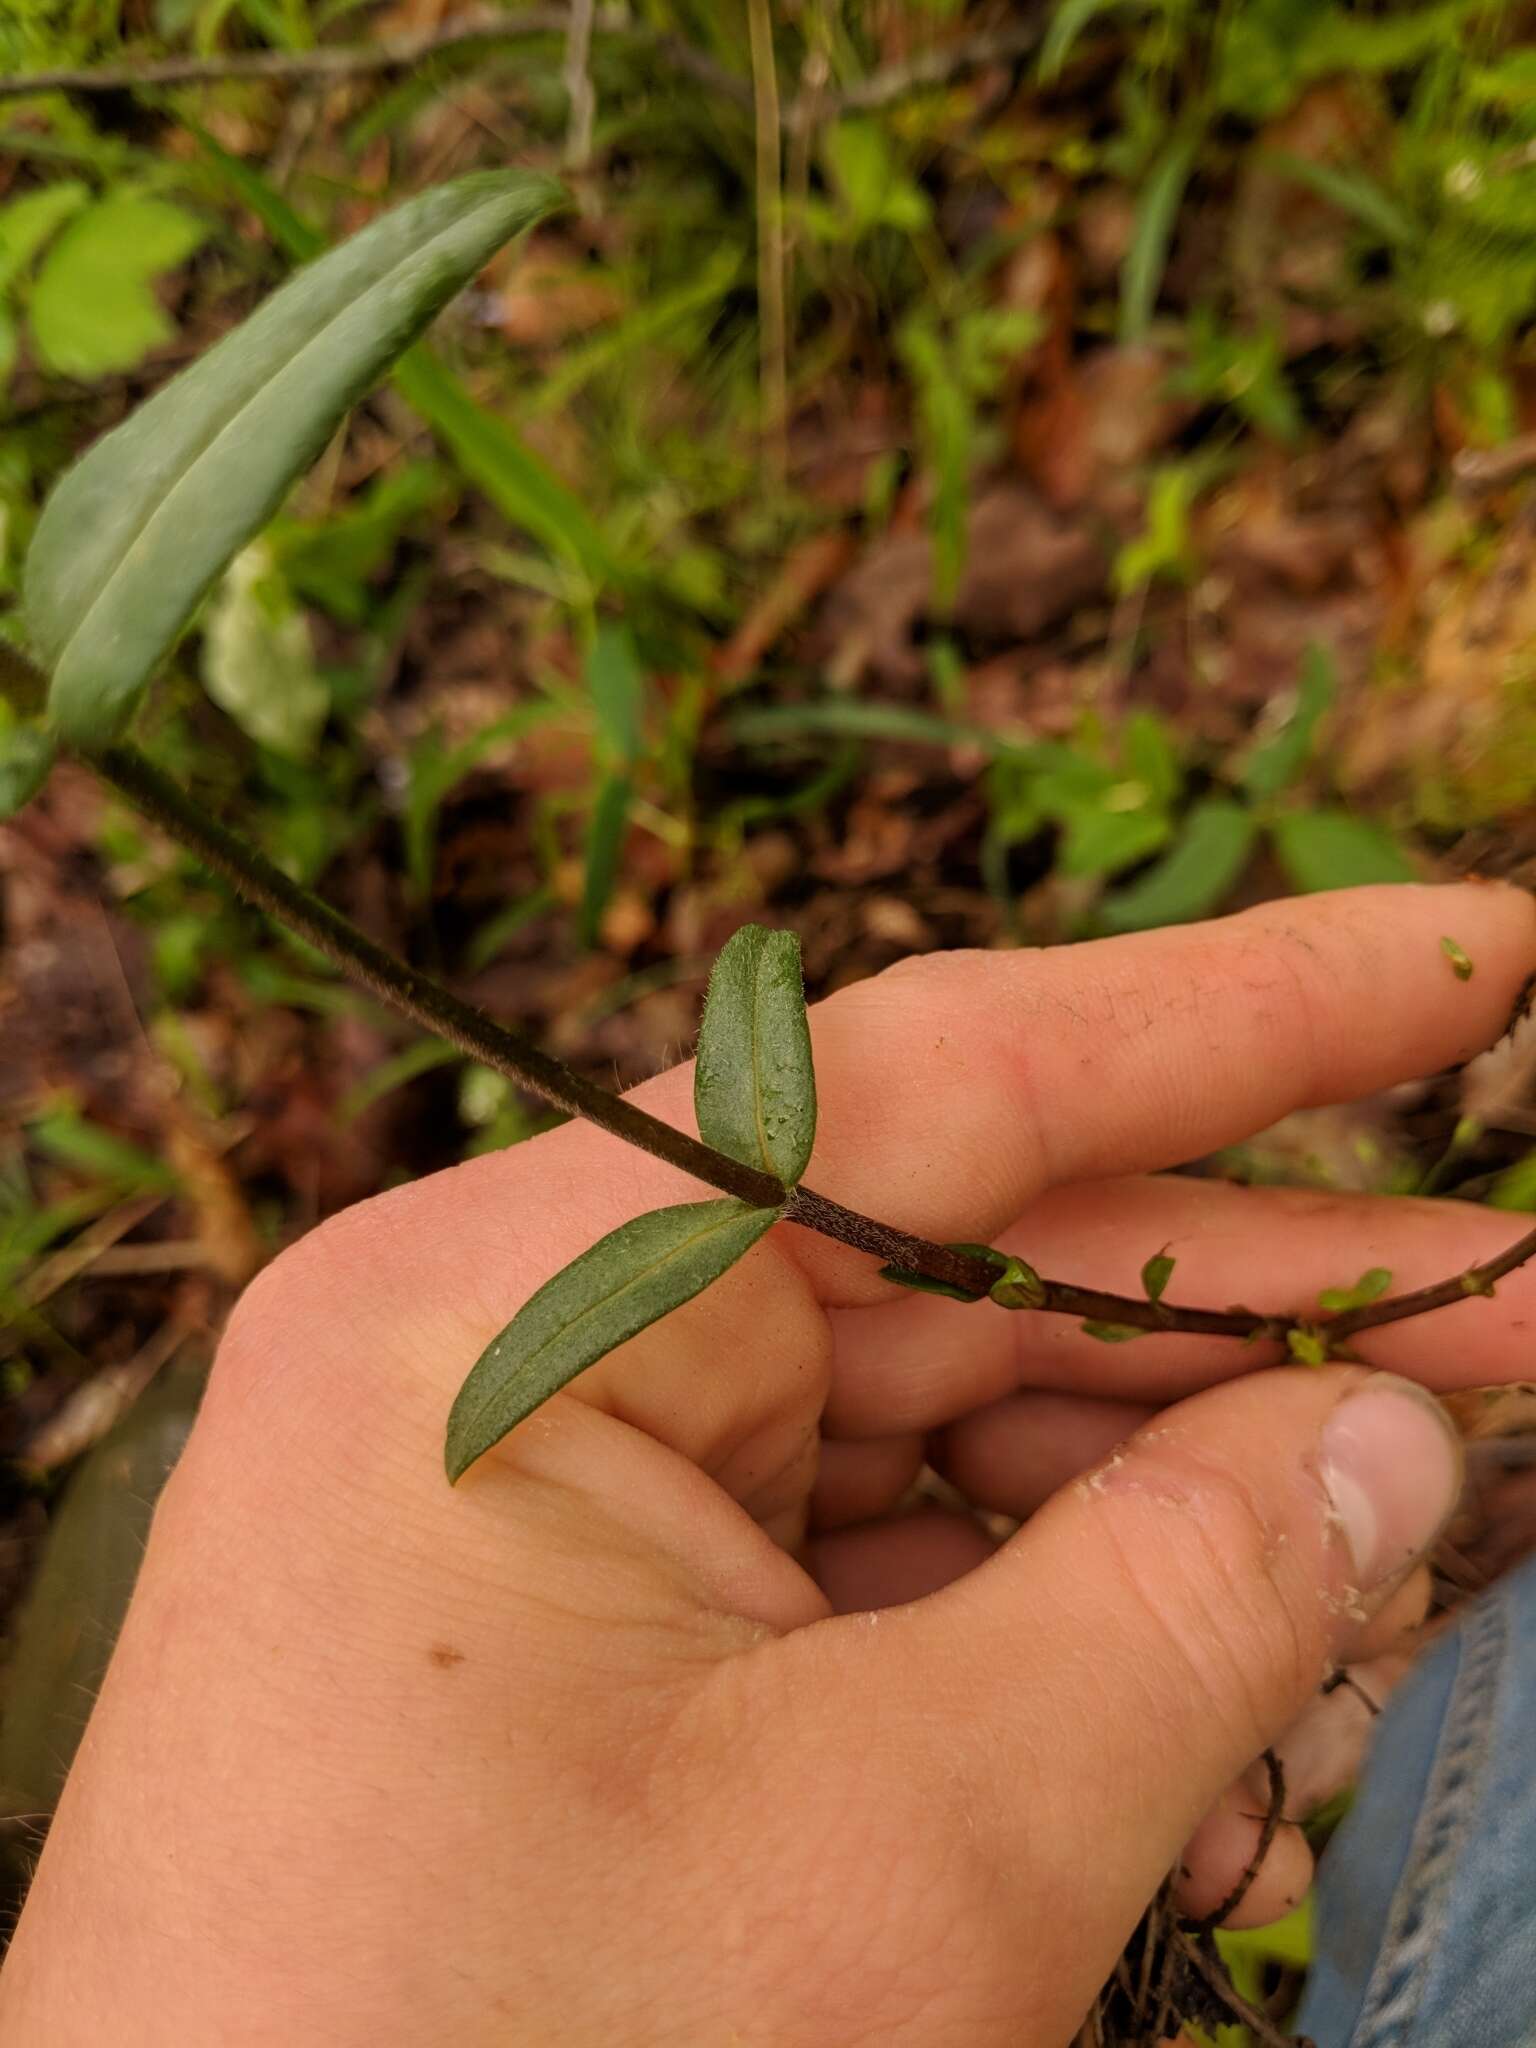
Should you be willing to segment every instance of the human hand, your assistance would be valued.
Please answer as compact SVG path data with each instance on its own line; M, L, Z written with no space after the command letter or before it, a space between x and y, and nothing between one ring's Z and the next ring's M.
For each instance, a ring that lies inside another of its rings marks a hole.
M1457 1457L1432 1406L1356 1368L1253 1370L1263 1356L1227 1340L1166 1336L1106 1347L1059 1320L893 1292L865 1258L782 1227L717 1286L592 1369L448 1490L439 1452L447 1407L468 1363L540 1281L630 1214L698 1191L668 1168L577 1125L348 1210L301 1242L251 1287L230 1326L193 1439L160 1507L137 1594L0 1984L0 2039L66 2048L350 2048L764 2044L762 2048L984 2048L1068 2041L1149 1897L1182 1856L1194 1905L1218 1901L1251 1852L1255 1828L1229 1790L1305 1708L1331 1664L1391 1634L1408 1574L1452 1503ZM1486 887L1373 890L1274 905L1213 925L1053 952L938 956L858 985L812 1012L822 1112L812 1183L932 1239L988 1238L1061 1277L1134 1292L1142 1261L1167 1244L1176 1300L1297 1310L1374 1264L1411 1287L1488 1256L1512 1231L1476 1208L1128 1178L1241 1138L1300 1105L1349 1098L1466 1057L1495 1038L1536 955L1536 919L1522 894ZM1525 1376L1536 1276L1522 1271L1480 1300L1363 1337L1361 1356L1437 1388ZM967 1518L889 1518L928 1448L974 1503L1030 1517L1001 1549ZM679 1069L640 1091L652 1111L689 1122L689 1073ZM1284 1833L1260 1882L1277 1902L1298 1880ZM1450 932L1476 964L1463 984L1439 951Z

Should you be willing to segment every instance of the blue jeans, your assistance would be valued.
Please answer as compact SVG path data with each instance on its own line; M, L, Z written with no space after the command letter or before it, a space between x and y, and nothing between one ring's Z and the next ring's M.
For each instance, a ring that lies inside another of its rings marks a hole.
M1461 1620L1422 1659L1386 1708L1358 1799L1321 1860L1315 1965L1295 2026L1322 2048L1532 2048L1536 2041L1536 1562L1535 1557L1469 1606Z

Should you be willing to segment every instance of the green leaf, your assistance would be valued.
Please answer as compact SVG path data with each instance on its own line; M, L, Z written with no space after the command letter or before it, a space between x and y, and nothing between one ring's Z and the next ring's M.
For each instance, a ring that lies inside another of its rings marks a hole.
M505 421L475 402L457 377L424 346L412 349L397 365L392 378L396 386L457 459L460 468L506 517L554 552L577 565L595 587L628 581L632 572L619 562L576 498L519 439ZM219 177L260 218L278 247L293 261L306 261L325 246L324 237L254 167L229 153L201 128L183 116Z
M585 675L600 733L617 762L628 766L636 761L641 750L644 678L631 629L622 623L604 623L598 627L586 658Z
M192 117L179 109L177 119L197 141L218 181L224 185L261 221L276 246L293 262L305 263L323 252L327 240L319 228L299 214L281 193L255 166L229 151Z
M1050 12L1050 19L1042 44L1038 62L1038 71L1042 82L1049 83L1057 77L1073 47L1085 29L1098 14L1113 11L1117 0L1061 0Z
M1061 808L1065 831L1058 863L1061 873L1077 877L1091 877L1118 872L1157 851L1169 838L1172 828L1167 814L1159 808L1112 809L1101 803L1074 802Z
M1377 1267L1366 1270L1350 1288L1332 1288L1323 1290L1319 1295L1319 1305L1328 1312L1339 1313L1366 1306L1382 1297L1390 1287L1393 1275L1390 1269Z
M1167 722L1155 712L1139 707L1126 717L1121 734L1121 755L1128 772L1145 787L1154 803L1164 806L1173 804L1181 792L1183 776L1176 745Z
M1176 218L1195 157L1195 137L1185 135L1172 141L1153 165L1142 186L1137 202L1134 229L1121 271L1120 339L1128 343L1143 339L1150 326Z
M293 481L309 466L347 410L502 242L551 209L562 195L550 180L521 171L473 174L406 203L294 276L251 317L94 447L63 479L44 509L26 566L26 602L31 631L53 670L50 709L65 735L87 748L108 743L127 721L154 668L224 565L269 518Z
M738 930L720 952L711 975L697 1049L695 1076L695 1113L704 1143L793 1187L804 1171L812 1150L816 1124L816 1094L798 937L749 923Z
M175 332L151 287L152 280L185 260L206 238L207 226L182 208L150 196L126 194L109 198L75 215L52 247L34 284L28 310L34 344L44 368L83 380L134 367Z
M1128 1342L1143 1336L1148 1333L1132 1326L1108 1322L1088 1320L1080 1325L1083 1333L1101 1342L1112 1344Z
M0 292L9 288L53 234L88 201L90 189L78 180L66 180L36 189L0 208Z
M1176 1261L1164 1251L1147 1260L1141 1271L1142 1284L1148 1299L1155 1303L1161 1301L1169 1281L1175 1269Z
M1110 934L1142 930L1199 919L1220 905L1246 866L1257 828L1248 811L1227 799L1209 798L1192 805L1176 843L1157 864L1124 888L1107 895L1099 907L1098 924Z
M1288 175L1340 210L1348 214L1381 241L1393 247L1407 247L1419 239L1414 220L1387 191L1361 171L1350 167L1332 166L1285 152L1261 152L1257 161L1262 166Z
M317 672L307 619L295 604L264 540L245 547L231 562L210 605L205 622L201 664L203 682L209 696L252 740L290 758L302 760L310 758L330 710L330 693Z
M1274 820L1271 828L1276 854L1289 879L1301 891L1312 892L1377 883L1413 882L1416 873L1398 843L1377 825L1340 809L1289 813Z
M628 822L633 787L625 774L606 778L600 786L590 818L586 840L583 892L578 921L579 938L584 946L592 947L598 939L602 917L612 894Z
M644 1214L608 1234L539 1289L481 1355L460 1389L448 1421L445 1462L451 1482L546 1400L601 1357L699 1293L738 1260L769 1230L780 1212L727 1199L676 1206Z
M1280 730L1253 750L1242 774L1242 785L1250 800L1261 802L1271 800L1298 778L1310 757L1318 724L1336 699L1337 680L1332 655L1316 643L1311 643L1304 652L1294 705Z
M1473 960L1453 937L1445 936L1440 941L1441 949L1449 961L1457 978L1462 981L1470 980L1475 970Z
M505 420L475 401L458 378L423 347L415 348L398 363L393 376L397 388L452 453L462 471L508 519L554 553L577 566L595 588L630 581L630 571L619 561L572 492L524 445Z
M1526 1213L1536 1211L1536 1149L1532 1149L1522 1158L1500 1172L1494 1181L1486 1198L1489 1206L1502 1211Z
M54 763L57 748L50 735L33 723L18 721L0 729L0 819L9 818L21 810L42 787Z
M830 174L841 195L856 233L881 225L915 233L926 226L931 216L931 204L925 192L896 164L884 127L874 119L851 117L830 124L823 137L822 150Z

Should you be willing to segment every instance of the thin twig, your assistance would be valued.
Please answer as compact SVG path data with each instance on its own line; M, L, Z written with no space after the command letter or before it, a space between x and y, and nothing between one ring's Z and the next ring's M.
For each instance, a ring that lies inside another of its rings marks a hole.
M1191 1923L1192 1932L1205 1935L1224 1925L1247 1897L1272 1847L1284 1817L1286 1786L1283 1768L1279 1758L1272 1749L1265 1749L1262 1759L1268 1772L1269 1796L1261 1830L1252 1856L1230 1892L1212 1912Z
M225 82L278 82L304 88L470 56L541 36L566 36L572 10L555 5L464 19L428 32L299 50L227 51L86 67L49 69L0 77L0 100L60 92L88 95ZM1027 56L1042 39L1044 10L1036 6L1028 20L931 48L908 62L887 66L837 92L814 86L780 108L780 125L790 131L811 128L846 113L871 111L946 84L977 69ZM618 7L593 11L595 39L644 45L660 62L736 106L750 107L753 94L749 82L680 37L650 31Z
M590 71L590 56L595 13L594 0L571 0L566 38L564 77L568 100L568 125L565 149L565 165L574 172L584 169L591 160L596 110L596 95Z
M774 481L782 487L787 471L787 419L788 411L785 231L782 180L782 123L770 0L747 0L754 101L758 296L760 343L761 424L767 458Z
M1048 9L1037 3L1027 19L956 42L936 45L906 62L882 67L867 78L835 93L804 93L785 110L785 126L790 128L853 112L870 112L920 92L943 86L969 72L1029 55L1042 40Z
M308 49L219 52L78 68L61 68L0 77L0 100L52 92L96 94L225 82L279 82L301 87L323 87L346 80L485 53L539 36L566 36L572 11L564 6L544 6L509 14L492 13L420 33ZM624 8L594 9L593 30L607 40L640 44L672 68L741 106L751 103L747 82L680 38L655 33L632 21Z

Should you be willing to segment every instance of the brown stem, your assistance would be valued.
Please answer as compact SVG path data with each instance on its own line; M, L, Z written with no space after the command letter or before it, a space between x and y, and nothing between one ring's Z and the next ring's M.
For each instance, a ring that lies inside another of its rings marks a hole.
M90 757L90 765L176 840L264 911L305 940L349 977L412 1021L570 1114L578 1115L715 1188L757 1206L783 1206L786 1219L902 1268L984 1298L996 1274L991 1264L863 1215L802 1186L788 1194L775 1178L725 1156L583 1077L385 950L212 817L138 750L121 744ZM1037 1310L1148 1333L1181 1333L1284 1342L1288 1331L1310 1319L1237 1307L1216 1311L1115 1294L1042 1277ZM1492 1292L1496 1282L1536 1255L1535 1228L1493 1258L1428 1287L1385 1299L1313 1325L1335 1347L1358 1333ZM0 692L20 709L37 709L46 694L46 675L20 650L0 639Z
M274 82L317 86L498 48L540 35L566 35L570 11L564 6L543 6L456 22L428 32L299 50L230 51L75 68L59 68L0 77L0 100L53 92L96 94L223 82ZM813 128L844 113L875 110L922 91L937 88L972 71L1026 56L1041 40L1046 10L1035 6L1027 20L937 45L907 62L888 65L837 93L814 87L789 100L778 115L784 129L793 132ZM665 64L741 108L752 104L749 82L679 37L651 32L614 8L596 13L593 30L603 40L642 43Z
M99 66L53 69L0 77L0 100L53 92L94 94L223 82L272 82L321 86L371 74L410 69L427 62L492 51L532 37L567 35L571 10L562 6L543 6L508 14L491 14L418 34L380 37L366 43L323 46L306 50L262 50L189 55ZM654 33L630 21L622 8L598 12L592 26L606 39L642 43L670 66L694 78L709 90L745 106L751 92L742 79L679 38Z
M421 1026L570 1114L579 1115L729 1195L763 1207L785 1202L785 1191L774 1178L721 1154L569 1069L524 1038L495 1023L424 974L395 958L206 813L138 750L118 745L91 759L94 767L175 838L256 904L314 946L348 976ZM1281 1342L1301 1318L1291 1315L1180 1307L1043 1278L1039 1310L1150 1333L1202 1334ZM785 1218L893 1264L983 1297L996 1274L987 1263L869 1218L801 1186L789 1195ZM1536 1254L1536 1229L1484 1264L1412 1293L1386 1298L1321 1323L1322 1332L1334 1347L1360 1332L1491 1292L1495 1283ZM9 649L9 666L33 675L32 665Z

